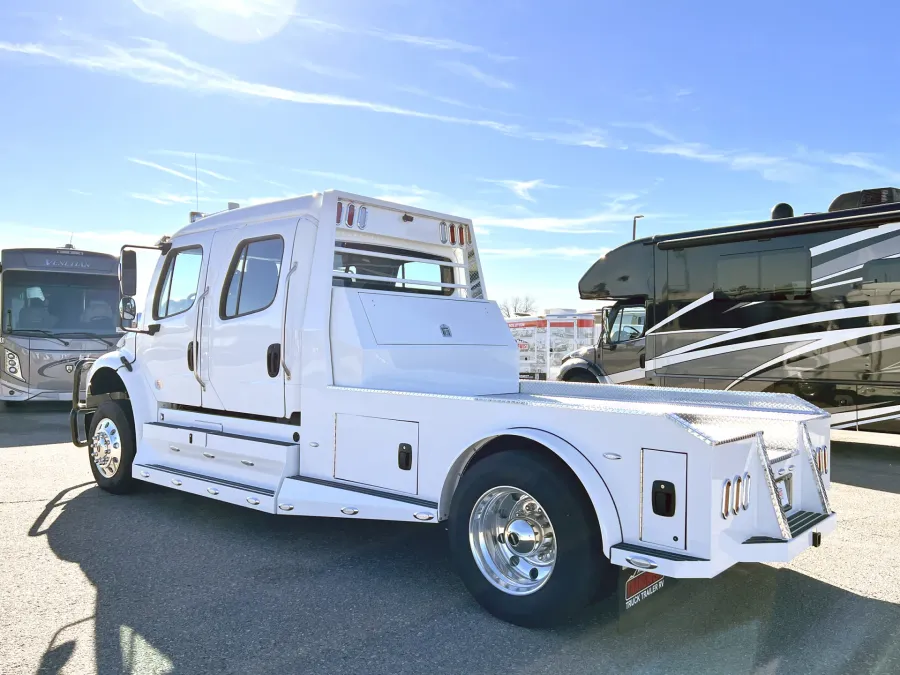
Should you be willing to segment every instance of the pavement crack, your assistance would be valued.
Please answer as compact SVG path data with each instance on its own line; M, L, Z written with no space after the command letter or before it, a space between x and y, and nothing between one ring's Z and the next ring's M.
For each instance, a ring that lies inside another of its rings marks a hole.
M37 499L19 500L4 501L0 501L0 505L7 504L37 503L45 503L49 500L45 498L41 498Z

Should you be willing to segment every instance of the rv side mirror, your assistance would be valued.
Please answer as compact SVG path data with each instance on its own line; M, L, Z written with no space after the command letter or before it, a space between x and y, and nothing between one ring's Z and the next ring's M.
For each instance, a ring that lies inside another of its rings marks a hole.
M119 304L119 313L123 327L130 327L136 317L136 304L134 298L129 296L121 297Z
M121 277L120 282L121 292L123 296L132 297L136 295L137 291L137 269L136 252L132 250L124 250L121 252L120 267L120 271Z

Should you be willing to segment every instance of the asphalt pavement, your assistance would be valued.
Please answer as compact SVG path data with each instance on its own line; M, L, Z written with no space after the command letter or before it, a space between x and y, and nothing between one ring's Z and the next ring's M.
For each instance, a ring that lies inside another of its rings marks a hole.
M741 565L712 580L680 580L621 619L614 599L598 604L581 623L557 630L528 630L502 623L480 609L451 570L444 526L271 516L150 485L127 497L104 494L93 485L85 451L69 444L65 405L0 410L0 673L252 673L353 674L640 673L898 673L900 665L900 447L837 442L833 454L833 505L840 518L837 531L789 565Z

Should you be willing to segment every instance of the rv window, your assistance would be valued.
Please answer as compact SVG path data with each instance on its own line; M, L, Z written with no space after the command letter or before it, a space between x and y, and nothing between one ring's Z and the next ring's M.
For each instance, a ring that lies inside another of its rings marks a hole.
M158 320L184 312L192 307L195 299L202 262L202 249L198 247L193 247L170 252L163 273L162 282L157 291L154 307L154 318Z
M715 289L718 294L728 298L745 300L749 298L772 299L782 296L786 299L810 294L811 276L810 254L808 248L794 248L725 255L719 256Z
M269 307L275 299L280 275L284 245L284 240L279 236L242 242L237 248L225 283L226 292L222 299L219 316L223 319L229 319L257 312Z
M333 271L345 274L359 275L369 277L381 277L385 279L333 277L333 285L337 286L449 296L453 294L454 288L443 288L414 282L424 282L454 284L454 268L440 263L450 261L446 258L417 251L380 246L345 242L336 245L341 250L335 251ZM396 257L407 257L434 261L433 263L419 261L405 261ZM379 257L378 252L392 257Z
M860 274L861 275L863 284L895 284L900 283L900 259L890 258L874 260L865 263Z
M611 313L608 337L609 343L620 343L636 339L642 336L644 331L646 308L641 304L640 306L626 306L614 308Z

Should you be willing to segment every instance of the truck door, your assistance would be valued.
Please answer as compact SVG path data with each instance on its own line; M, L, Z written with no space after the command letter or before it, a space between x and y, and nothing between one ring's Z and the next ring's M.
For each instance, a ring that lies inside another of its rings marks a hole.
M150 386L159 402L196 406L201 405L201 388L193 369L198 326L198 314L204 301L203 295L212 240L212 233L199 233L179 238L178 247L170 250L167 254L151 297L151 305L145 310L149 317L146 323L159 325L158 332L137 341L137 354L148 376Z
M606 332L601 341L601 364L603 369L614 383L623 383L644 379L645 329L645 305L640 305L617 305L610 312Z
M205 309L203 324L201 374L206 383L203 399L203 407L276 417L285 415L283 352L283 324L285 313L285 294L298 222L295 217L218 231L213 242L214 271L210 275L210 300Z

